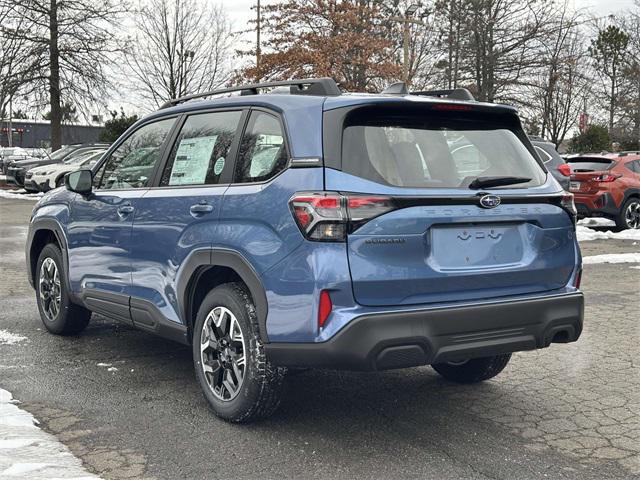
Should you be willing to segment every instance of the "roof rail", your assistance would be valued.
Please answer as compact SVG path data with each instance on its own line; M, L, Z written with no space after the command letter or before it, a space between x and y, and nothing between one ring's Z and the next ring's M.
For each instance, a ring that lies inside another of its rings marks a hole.
M627 156L630 155L640 155L640 151L634 150L630 151L626 151L618 152L618 156L621 157Z
M411 92L412 95L420 95L451 99L456 100L475 101L475 99L469 90L465 88L456 88L458 89L442 90L437 90L421 91Z
M191 100L221 94L241 91L241 95L257 95L259 89L263 89L286 86L290 86L290 94L305 95L332 96L337 96L342 94L334 79L330 78L309 78L307 79L302 79L278 81L250 84L243 85L215 90L202 93L193 94L170 100L159 108L162 109L177 105Z

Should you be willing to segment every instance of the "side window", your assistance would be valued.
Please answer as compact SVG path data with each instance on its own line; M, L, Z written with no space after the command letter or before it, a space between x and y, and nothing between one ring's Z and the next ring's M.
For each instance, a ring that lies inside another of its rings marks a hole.
M285 168L288 158L282 129L278 120L275 116L259 111L253 111L250 116L248 124L240 145L238 158L234 174L234 182L239 183L259 182L264 181L274 176Z
M551 155L541 148L537 146L533 146L540 159L541 160L542 160L544 164L548 163L552 158Z
M628 167L631 170L638 174L640 174L640 160L634 160L636 161L629 162Z
M161 186L218 184L227 161L230 148L236 132L241 115L241 111L229 111L192 115L188 117L173 147L161 179Z
M96 176L100 178L98 188L107 190L112 189L131 189L147 187L155 165L161 155L161 147L176 119L171 118L148 124L135 131L115 150L111 154Z

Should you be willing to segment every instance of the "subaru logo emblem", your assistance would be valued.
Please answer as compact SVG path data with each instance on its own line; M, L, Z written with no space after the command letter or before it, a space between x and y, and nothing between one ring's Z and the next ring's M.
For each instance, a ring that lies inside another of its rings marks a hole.
M501 201L500 197L496 195L485 195L480 198L479 202L481 207L489 209L498 207L500 205Z

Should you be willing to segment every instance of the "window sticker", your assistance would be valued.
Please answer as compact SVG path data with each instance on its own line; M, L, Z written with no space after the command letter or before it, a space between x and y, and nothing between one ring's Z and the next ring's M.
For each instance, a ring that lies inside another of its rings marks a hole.
M186 139L181 140L176 153L176 157L172 169L169 185L191 185L204 184L215 144L218 136L210 136Z
M224 168L225 164L225 157L221 157L216 160L216 162L214 166L214 174L216 175L220 175Z

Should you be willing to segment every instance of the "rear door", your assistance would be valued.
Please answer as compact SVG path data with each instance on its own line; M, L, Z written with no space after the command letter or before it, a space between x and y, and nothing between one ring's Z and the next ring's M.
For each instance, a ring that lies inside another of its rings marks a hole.
M433 113L375 110L369 109L362 113L356 112L345 118L341 152L341 171L327 169L326 186L329 190L378 196L363 201L386 204L387 213L351 225L347 248L355 298L360 304L373 306L418 304L481 299L561 289L566 286L575 267L576 253L573 218L560 206L558 193L552 202L544 196L546 176L513 115L505 117ZM494 185L487 178L510 178L514 184Z

